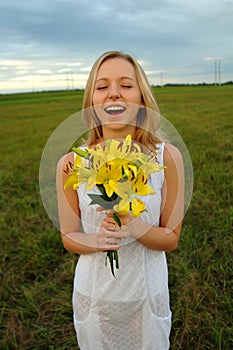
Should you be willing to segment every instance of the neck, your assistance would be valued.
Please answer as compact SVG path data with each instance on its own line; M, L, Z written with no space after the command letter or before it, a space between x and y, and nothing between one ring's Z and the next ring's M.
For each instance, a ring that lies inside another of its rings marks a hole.
M119 128L118 127L114 128L108 128L108 126L102 126L103 133L103 137L102 140L111 139L115 139L119 138L120 139L124 138L128 135L130 134L132 137L133 139L136 132L136 126L134 125L124 125L123 127Z

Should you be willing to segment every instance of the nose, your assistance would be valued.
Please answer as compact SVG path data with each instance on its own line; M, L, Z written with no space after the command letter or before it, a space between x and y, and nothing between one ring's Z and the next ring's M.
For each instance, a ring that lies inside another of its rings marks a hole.
M108 94L109 99L118 99L120 96L120 91L118 86L114 85L112 85L111 87L110 85L109 96Z

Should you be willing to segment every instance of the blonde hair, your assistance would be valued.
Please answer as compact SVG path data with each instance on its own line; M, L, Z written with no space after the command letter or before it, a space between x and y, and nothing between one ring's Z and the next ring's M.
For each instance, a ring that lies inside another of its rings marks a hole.
M142 100L145 107L140 108L137 117L137 125L136 132L133 138L137 142L153 150L156 148L156 143L162 143L162 136L159 134L160 120L159 110L145 73L139 63L131 56L120 51L108 51L103 54L97 59L92 68L86 85L83 103L83 118L85 123L89 129L89 137L88 144L95 144L97 140L102 137L102 129L99 119L92 108L93 104L92 102L95 86L97 74L101 64L109 59L116 58L122 58L130 62L134 66L137 82L142 95Z

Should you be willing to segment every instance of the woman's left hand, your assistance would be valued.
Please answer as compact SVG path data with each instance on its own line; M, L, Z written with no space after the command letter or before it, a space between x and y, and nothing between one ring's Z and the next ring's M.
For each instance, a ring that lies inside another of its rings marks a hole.
M96 210L101 211L105 211L105 216L101 224L102 228L106 229L106 230L114 232L114 236L116 232L117 233L117 237L122 238L126 238L130 236L131 236L131 232L132 230L130 229L132 225L129 225L135 218L128 214L124 215L122 215L116 214L119 218L121 223L121 227L117 224L113 216L114 211L110 209L109 210L105 210L105 209L100 207Z

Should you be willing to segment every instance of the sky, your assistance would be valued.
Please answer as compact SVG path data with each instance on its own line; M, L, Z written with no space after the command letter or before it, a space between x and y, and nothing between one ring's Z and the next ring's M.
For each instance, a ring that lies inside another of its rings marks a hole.
M0 94L6 93L32 91L75 89L84 88L92 65L103 52L110 50L121 50L134 56L143 67L152 85L163 85L169 83L220 83L233 80L233 0L100 0L0 0Z

